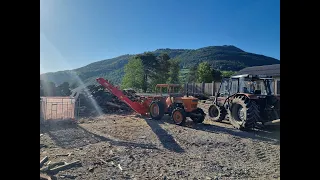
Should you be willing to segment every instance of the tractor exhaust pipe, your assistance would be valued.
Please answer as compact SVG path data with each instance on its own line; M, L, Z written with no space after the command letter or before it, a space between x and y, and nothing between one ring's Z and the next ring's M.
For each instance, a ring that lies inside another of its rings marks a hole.
M189 93L188 82L186 85L187 89L186 96L189 97Z
M222 85L222 80L221 82L218 90L219 91L215 93L214 105L215 104L217 104L217 101L220 94L220 90Z

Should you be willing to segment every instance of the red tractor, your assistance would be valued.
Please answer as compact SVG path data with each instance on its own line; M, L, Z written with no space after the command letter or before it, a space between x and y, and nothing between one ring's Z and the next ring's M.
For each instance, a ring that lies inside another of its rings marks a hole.
M269 122L275 120L280 122L280 95L273 95L272 90L272 84L273 80L272 77L245 74L243 75L233 76L229 79L224 79L221 83L212 105L209 107L208 112L212 120L220 122L228 116L230 123L236 128L243 130L251 129L259 124L263 126L266 122Z
M205 118L205 114L201 108L198 108L198 99L191 96L183 96L181 92L181 86L177 84L160 84L156 85L156 89L159 90L156 94L136 94L133 90L127 91L122 91L115 87L110 83L106 80L102 78L98 78L97 82L107 89L113 94L123 101L135 111L140 114L144 116L148 116L155 120L159 120L166 114L172 117L173 121L178 125L182 125L186 122L186 117L190 117L195 123L202 123ZM162 89L165 89L165 92L163 93Z

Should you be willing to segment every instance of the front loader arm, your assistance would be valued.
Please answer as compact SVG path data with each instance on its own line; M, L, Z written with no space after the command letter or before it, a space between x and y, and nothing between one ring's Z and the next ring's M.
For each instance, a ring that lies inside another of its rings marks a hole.
M109 82L103 78L97 78L96 81L109 91L114 95L118 97L121 101L125 102L128 106L138 113L142 115L146 115L147 114L147 110L142 103L136 102L131 101L127 96L123 94L123 92L116 87L114 86Z

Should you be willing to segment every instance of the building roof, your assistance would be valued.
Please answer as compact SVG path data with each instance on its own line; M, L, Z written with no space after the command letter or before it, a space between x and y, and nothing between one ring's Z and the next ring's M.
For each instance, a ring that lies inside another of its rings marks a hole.
M280 64L275 64L271 65L259 66L248 67L241 70L235 73L234 75L249 74L254 75L258 75L275 76L280 76Z

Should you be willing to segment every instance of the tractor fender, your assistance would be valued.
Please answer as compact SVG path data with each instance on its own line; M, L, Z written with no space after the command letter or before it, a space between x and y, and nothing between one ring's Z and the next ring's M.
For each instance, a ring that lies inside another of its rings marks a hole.
M250 94L246 93L238 93L233 97L237 97L244 96L250 99L259 99L259 95L260 97L261 95Z

